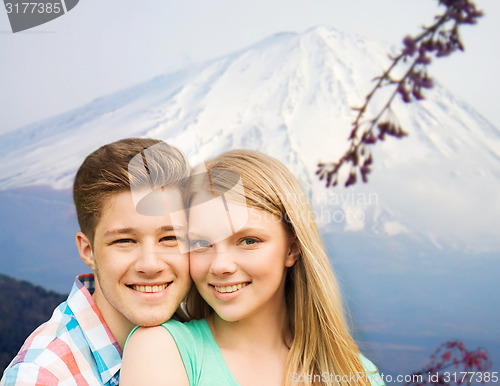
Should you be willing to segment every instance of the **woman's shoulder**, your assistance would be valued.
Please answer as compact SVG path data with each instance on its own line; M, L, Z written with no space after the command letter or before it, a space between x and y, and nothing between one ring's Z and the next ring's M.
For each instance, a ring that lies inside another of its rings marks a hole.
M382 378L376 365L375 365L368 359L362 354L360 352L359 356L360 358L368 378L372 386L381 386L385 385Z
M207 349L211 346L212 342L210 329L205 319L198 320L192 320L188 322L181 322L174 320L170 320L162 324L159 328L163 328L167 330L173 338L182 356L184 356L196 359L201 357Z
M155 341L156 339L165 340L166 337L170 336L170 334L166 334L166 330L158 326L150 327L146 327L136 326L130 333L125 343L124 347L128 347L131 343L137 341L146 342Z
M208 326L206 319L194 319L184 322L179 321L177 320L171 319L161 325L165 327L170 326L182 326L182 328L184 328L188 330L193 330L205 328L205 326Z
M172 335L162 327L157 326L155 327L143 327L134 329L129 336L125 345L124 355L123 355L120 384L129 385L143 384L168 385L174 380L180 384L188 385L188 381L182 360Z
M210 331L207 323L205 319L201 319L197 320L193 320L186 322L182 322L175 320L170 320L162 324L161 326L169 331L173 335L190 336L196 340L201 339L207 332L207 330Z
M136 326L130 333L125 343L124 350L130 349L133 345L133 351L142 351L149 348L152 352L161 352L167 348L171 351L190 351L190 348L195 347L193 337L189 330L185 324L175 320L169 320L161 325L149 327L144 327Z

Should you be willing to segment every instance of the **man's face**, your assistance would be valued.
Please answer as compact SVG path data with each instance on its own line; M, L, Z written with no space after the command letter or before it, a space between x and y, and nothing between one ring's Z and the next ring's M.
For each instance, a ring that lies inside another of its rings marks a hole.
M186 295L191 283L189 275L189 260L186 244L187 223L184 211L169 213L165 216L145 216L137 213L130 192L122 192L112 196L104 203L101 217L95 229L94 246L89 265L95 272L95 291L93 296L96 303L109 326L113 329L112 325L125 327L134 325L151 326L161 324L170 318ZM177 208L183 207L181 194L178 188L165 188L166 201Z

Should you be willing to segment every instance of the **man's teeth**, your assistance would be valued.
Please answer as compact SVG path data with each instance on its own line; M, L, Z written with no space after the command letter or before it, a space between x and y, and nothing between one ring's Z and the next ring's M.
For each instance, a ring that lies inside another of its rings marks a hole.
M167 284L151 286L145 285L147 286L137 285L131 285L131 288L136 291L140 292L153 293L159 292L163 290L168 287L168 282Z
M234 292L244 287L250 283L239 283L241 284L230 286L221 286L223 287L218 286L214 286L217 292L224 293L229 293Z

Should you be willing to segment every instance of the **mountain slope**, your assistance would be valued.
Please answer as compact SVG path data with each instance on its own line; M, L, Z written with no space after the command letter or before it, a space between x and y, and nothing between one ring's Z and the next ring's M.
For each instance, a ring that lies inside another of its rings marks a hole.
M389 139L375 150L375 168L370 184L349 189L326 190L314 175L316 165L320 160L336 160L345 149L353 113L350 107L360 105L371 86L370 80L388 65L387 46L321 26L301 34L280 34L235 53L174 74L170 74L95 101L81 108L0 136L0 187L5 190L26 186L47 184L56 188L67 188L84 156L101 144L124 137L144 136L164 139L184 150L194 164L229 149L252 148L271 154L287 164L299 178L313 198L319 221L329 231L363 231L392 236L403 233L419 240L431 241L436 246L450 245L456 248L472 250L498 250L500 246L496 231L500 224L500 204L494 193L499 190L500 170L500 133L469 106L456 98L438 84L422 103L402 106L398 101L394 107L401 122L411 137L400 141Z
M61 295L30 283L25 281L19 281L7 276L0 274L0 375L17 353L28 336L36 327L48 320L57 306L65 300L66 296Z
M496 348L496 358L500 358L500 343L496 332L500 319L496 280L499 271L500 187L500 132L470 107L437 84L423 102L407 105L396 102L393 108L410 136L400 141L391 138L375 149L374 171L368 184L348 188L325 189L314 173L318 160L336 160L345 149L354 114L349 106L359 106L372 86L370 80L388 66L387 46L321 26L301 34L279 34L240 51L176 73L166 75L102 98L80 108L0 136L0 270L61 291L69 290L75 275L89 270L79 259L73 240L78 228L69 190L77 167L87 154L108 141L135 135L162 138L184 150L193 164L233 148L252 148L271 154L286 163L301 181L314 203L314 208L332 262L351 309L361 339L370 342L375 360L382 370L390 369L404 375L424 365L429 353L444 340L473 339L479 345Z

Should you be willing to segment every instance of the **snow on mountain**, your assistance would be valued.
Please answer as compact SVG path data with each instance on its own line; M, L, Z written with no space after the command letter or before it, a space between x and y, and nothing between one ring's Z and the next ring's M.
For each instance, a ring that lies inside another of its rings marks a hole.
M388 139L374 150L375 164L369 183L348 189L326 189L315 175L317 162L337 159L345 150L354 114L350 107L361 105L372 85L371 81L388 63L388 46L324 27L318 27L301 34L287 33L276 35L243 50L173 74L169 74L117 93L100 98L83 107L19 129L0 136L0 189L6 190L35 185L48 185L58 189L70 187L77 168L85 156L100 145L120 138L134 136L160 138L180 147L194 164L233 148L252 148L273 155L288 165L299 178L313 200L318 220L326 231L374 232L389 237L405 235L416 240L429 240L437 246L449 245L456 248L475 250L499 250L500 203L497 197L500 185L500 132L463 101L456 98L438 84L427 95L427 100L409 105L395 102L395 110L399 120L411 136L402 140Z

